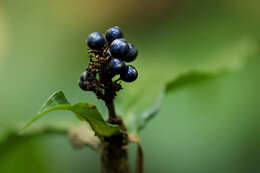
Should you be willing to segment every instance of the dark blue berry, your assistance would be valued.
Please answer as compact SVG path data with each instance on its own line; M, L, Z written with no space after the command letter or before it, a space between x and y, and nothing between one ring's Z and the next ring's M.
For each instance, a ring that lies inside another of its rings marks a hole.
M123 59L123 60L127 62L131 62L135 60L137 56L138 52L134 45L130 43L128 43L129 50L127 54Z
M78 83L80 88L85 91L87 90L86 86L86 82L88 78L89 73L86 71L82 73L80 77L79 83Z
M121 29L117 26L113 27L107 30L105 36L107 41L110 43L116 39L121 38L123 38L123 33Z
M123 81L128 82L132 82L136 80L138 76L138 73L136 69L134 69L136 68L130 65L129 65L127 66L126 67L123 73L120 74L120 77Z
M90 34L87 39L86 41L88 46L90 46L88 47L95 50L102 49L105 45L106 41L102 33L98 32L93 32L95 33Z
M86 84L85 82L80 80L78 84L81 89L85 91L87 91Z
M80 80L85 81L88 79L89 72L87 71L85 71L81 74L80 79Z
M121 59L126 56L129 50L129 47L127 41L123 39L117 39L115 40L111 43L110 48L109 47L111 53L113 57Z
M119 74L123 72L124 72L124 71L126 67L125 63L121 60L116 58L114 58L110 61L109 65L111 70L113 74L114 75Z

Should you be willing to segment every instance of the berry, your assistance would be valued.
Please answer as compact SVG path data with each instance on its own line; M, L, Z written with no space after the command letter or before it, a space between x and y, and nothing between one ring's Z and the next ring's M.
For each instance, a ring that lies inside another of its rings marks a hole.
M127 41L123 39L117 39L115 40L111 43L110 48L109 47L111 53L113 57L118 58L120 58L121 60L121 58L126 56L129 50L129 47Z
M116 26L114 27L113 27L107 30L105 35L106 39L109 43L113 42L114 40L119 38L123 38L123 34L121 29L117 26Z
M80 88L85 91L87 91L86 84L86 83L89 73L86 71L82 73L80 77L79 83L78 83Z
M80 79L80 80L85 81L88 79L89 73L88 71L85 71L81 74Z
M131 62L135 60L137 56L138 52L134 45L130 43L128 43L129 50L127 54L124 58L123 60L127 62Z
M138 73L136 69L134 69L136 68L130 65L129 65L127 66L126 67L123 73L121 73L120 77L123 81L128 82L132 82L136 80L138 76Z
M114 75L122 73L125 69L126 65L125 64L122 60L115 58L114 58L110 61L109 65L111 70Z
M87 39L86 42L89 47L90 48L94 50L102 49L105 46L106 42L106 41L102 33L98 32L93 32L95 33L90 34Z
M82 90L87 91L86 85L84 81L80 80L78 83L79 86Z

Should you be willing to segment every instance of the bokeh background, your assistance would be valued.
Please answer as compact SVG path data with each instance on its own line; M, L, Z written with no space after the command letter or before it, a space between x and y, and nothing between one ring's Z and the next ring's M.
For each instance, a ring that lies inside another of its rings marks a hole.
M260 21L259 0L162 0L158 1L150 0L132 0L126 1L108 0L0 0L0 131L1 135L16 122L22 124L33 116L49 94L59 89L63 90L72 101L90 101L96 103L96 99L90 94L86 94L79 90L77 83L78 78L87 65L88 59L85 47L85 39L88 34L94 31L104 32L110 27L117 25L122 28L127 38L133 42L139 50L140 54L135 63L140 70L140 80L142 80L142 70L146 75L150 66L157 77L161 75L175 76L171 73L161 73L165 68L179 72L183 69L211 65L217 63L231 63L232 56L240 56L239 53L244 50L258 50ZM260 94L259 89L260 55L257 51L252 54L244 67L240 70L214 79L181 89L167 95L163 103L161 110L140 135L144 147L146 172L181 173L256 173L260 172ZM67 137L58 135L43 135L34 137L14 138L10 137L6 140L2 140L0 146L0 173L7 173L48 173L87 173L99 172L99 158L95 152L87 148L76 150L71 147ZM133 168L135 156L135 146L130 146L130 160ZM58 123L61 117L54 115L45 118L52 123ZM156 82L152 74L149 79L151 83ZM72 116L66 113L65 117L74 120ZM233 45L239 45L234 50Z

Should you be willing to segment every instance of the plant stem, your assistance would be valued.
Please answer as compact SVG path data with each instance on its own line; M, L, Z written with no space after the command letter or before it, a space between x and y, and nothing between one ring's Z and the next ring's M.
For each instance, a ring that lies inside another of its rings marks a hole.
M108 121L112 123L113 123L116 118L116 114L115 109L114 102L112 99L108 101L105 101L105 103L108 109L109 115L109 120Z
M112 136L108 138L104 138L104 143L103 148L102 148L100 153L101 157L101 173L130 173L128 161L127 151L128 141L128 137L127 130L122 120L119 116L116 115L113 97L105 97L110 99L105 99L105 103L108 109L109 113L109 117L108 122L112 124L116 124L121 128L122 132L120 134ZM109 91L105 93L111 93L111 91Z
M127 153L127 147L124 147L123 142L122 144L123 140L122 135L118 136L115 136L109 139L108 145L104 147L101 151L101 173L130 173L129 169Z

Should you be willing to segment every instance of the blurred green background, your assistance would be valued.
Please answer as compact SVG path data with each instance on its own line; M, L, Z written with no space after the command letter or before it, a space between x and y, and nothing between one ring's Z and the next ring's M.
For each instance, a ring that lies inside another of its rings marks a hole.
M145 89L149 90L149 86L160 82L160 76L170 78L185 69L202 68L209 69L216 64L224 64L233 63L232 58L259 48L260 2L256 0L196 0L162 0L158 1L146 0L121 1L117 0L106 1L76 0L1 0L0 7L0 134L4 136L7 131L13 128L14 124L22 125L33 116L49 94L61 88L73 102L80 101L88 101L100 104L92 94L85 94L77 87L77 81L80 75L87 65L88 59L84 42L87 35L94 31L104 32L110 27L117 25L123 29L127 39L133 42L139 50L140 54L135 64L140 72L139 83L151 82ZM222 76L216 79L190 86L167 95L163 102L161 110L140 135L144 147L146 172L207 173L260 173L260 95L259 91L260 85L259 79L260 65L259 52L251 53L245 67L239 71ZM31 137L0 139L0 173L22 172L31 173L44 173L99 172L99 158L95 152L87 148L76 150L71 147L67 137L56 135L43 135ZM59 122L63 117L53 114L43 120L54 124ZM130 160L133 168L135 156L135 146L130 146ZM68 113L61 113L70 121L78 121ZM152 97L152 88L145 98ZM136 84L130 84L130 88Z

